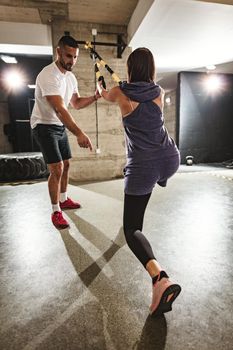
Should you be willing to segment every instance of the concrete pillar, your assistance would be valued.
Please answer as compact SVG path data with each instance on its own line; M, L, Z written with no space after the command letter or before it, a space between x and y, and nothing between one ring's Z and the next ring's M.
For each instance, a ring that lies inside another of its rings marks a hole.
M174 90L167 92L165 95L164 111L164 115L165 125L168 131L170 136L176 141L176 90ZM166 100L169 98L170 101Z
M12 153L12 146L8 139L8 138L4 133L4 125L10 123L10 121L8 109L8 103L6 94L0 93L0 154Z

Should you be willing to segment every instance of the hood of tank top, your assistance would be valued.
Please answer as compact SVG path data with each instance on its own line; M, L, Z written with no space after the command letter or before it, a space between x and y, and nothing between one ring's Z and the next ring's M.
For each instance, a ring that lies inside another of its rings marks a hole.
M161 92L161 89L159 85L157 85L153 82L137 82L131 83L123 82L120 86L120 88L125 95L130 99L139 103L153 100L159 96Z

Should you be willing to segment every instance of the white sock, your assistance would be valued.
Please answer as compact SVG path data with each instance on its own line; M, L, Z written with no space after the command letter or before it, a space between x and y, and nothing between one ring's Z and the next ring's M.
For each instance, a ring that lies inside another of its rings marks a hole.
M63 192L65 193L60 193L60 202L62 202L62 203L67 200L67 192Z
M61 211L59 203L55 204L52 204L52 207L53 213L57 211Z

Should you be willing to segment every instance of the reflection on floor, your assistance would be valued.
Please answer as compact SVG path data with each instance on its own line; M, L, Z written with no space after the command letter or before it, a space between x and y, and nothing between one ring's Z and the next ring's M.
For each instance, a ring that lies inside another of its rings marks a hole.
M233 339L233 275L232 271L233 249L232 241L233 237L233 171L228 169L210 168L203 170L184 166L170 181L166 189L156 187L151 198L145 217L144 230L154 249L157 258L172 278L182 285L182 291L173 306L173 311L160 318L152 318L147 314L151 296L151 281L147 274L127 247L122 230L123 179L70 187L70 196L82 202L82 208L65 214L71 225L70 229L58 231L50 223L50 209L46 182L0 187L0 207L1 227L0 231L1 303L0 316L1 326L0 349L30 350L34 349L127 350L131 349L148 350L181 350L232 349Z

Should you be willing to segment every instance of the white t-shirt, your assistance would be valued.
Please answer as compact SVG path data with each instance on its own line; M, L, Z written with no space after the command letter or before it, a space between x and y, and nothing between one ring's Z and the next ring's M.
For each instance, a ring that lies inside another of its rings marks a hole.
M73 94L78 92L78 86L77 81L73 73L69 71L62 73L57 66L55 62L54 62L44 68L38 75L36 80L35 97L35 103L33 108L30 122L32 128L35 128L38 123L45 124L50 124L63 125L59 118L57 117L56 113L47 100L45 96L54 95L58 95L62 97L66 106L68 107Z

